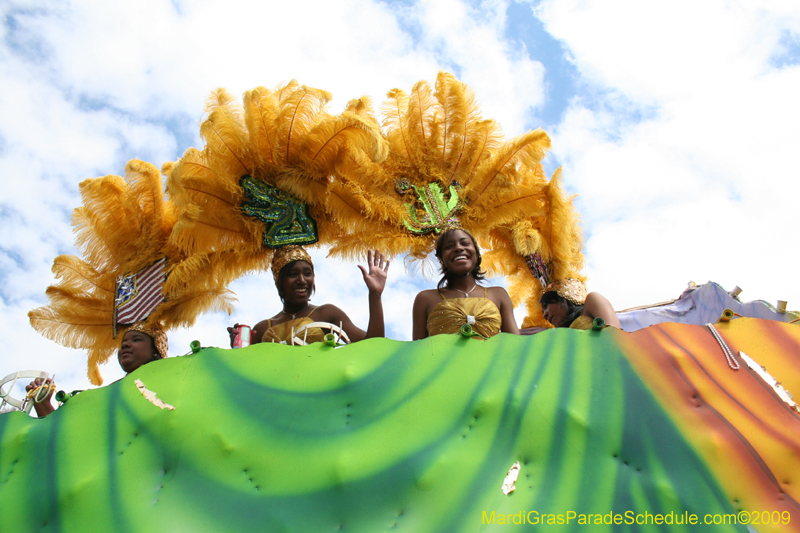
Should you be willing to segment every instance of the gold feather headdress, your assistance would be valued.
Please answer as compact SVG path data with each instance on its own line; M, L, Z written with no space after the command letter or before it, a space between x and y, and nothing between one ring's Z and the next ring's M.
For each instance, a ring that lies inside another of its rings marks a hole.
M372 205L365 216L371 223L347 226L330 251L332 255L355 257L377 246L392 255L407 254L411 261L426 261L441 230L457 225L472 233L485 250L484 264L493 275L507 276L511 298L515 305L526 302L529 314L525 326L545 324L538 301L543 284L551 277L581 278L583 238L577 213L562 192L560 168L548 182L541 162L550 146L550 139L543 130L530 131L506 142L496 121L482 118L474 95L470 88L449 73L439 72L434 89L425 80L415 84L410 95L398 89L391 90L382 108L384 118L383 125L390 148L389 157L381 164L373 164L337 173L337 179L360 192Z
M484 264L492 274L506 276L513 304L526 302L529 313L522 327L545 324L538 301L544 284L568 277L583 280L582 235L577 214L562 189L560 168L548 182L540 163L551 143L545 131L535 130L505 142L495 121L482 119L472 90L449 74L441 72L433 90L425 80L415 84L410 95L394 88L383 106L383 133L374 117L368 97L352 100L339 116L326 112L329 93L290 82L271 91L262 87L247 92L241 106L222 88L212 93L200 131L206 143L204 150L189 149L178 162L164 165L169 201L163 199L160 177L153 166L133 160L127 167L127 181L114 175L81 184L84 206L75 211L74 222L85 260L64 256L57 257L53 270L62 283L47 290L52 305L31 312L31 322L39 332L65 345L89 349L89 379L100 382L97 364L108 359L115 347L110 315L115 303L116 281L166 257L165 300L147 319L171 327L191 324L199 312L211 309L232 310L226 285L247 272L267 269L275 247L285 244L329 244L331 254L352 257L376 247L391 255L407 254L416 261L429 256L438 231L457 224L473 234L484 249Z
M284 195L297 213L301 203L308 215L299 214L291 221L313 233L308 219L315 222L319 243L331 246L329 254L354 258L374 248L424 264L439 231L457 224L473 234L485 250L484 263L492 274L506 276L513 304L527 303L529 314L524 325L546 325L538 302L542 286L552 278L581 278L583 236L571 201L562 194L560 168L548 182L541 163L551 143L544 130L531 131L505 142L495 121L482 118L473 92L451 74L439 73L434 90L425 80L415 84L410 95L398 89L391 90L383 107L383 133L373 116L368 97L350 101L342 114L333 116L325 110L330 94L292 82L271 91L261 87L247 92L241 107L223 90L215 91L207 105L208 116L200 128L207 145L202 151L191 149L176 163L165 165L168 193L180 211L170 242L189 257L171 274L179 279L208 275L224 285L248 272L266 269L274 247L264 239L276 227L264 222L274 220L275 198ZM261 217L247 215L254 190L258 188L267 210Z
M371 112L368 98L351 101L343 114L331 115L325 109L331 94L293 81L272 91L262 87L246 92L242 107L222 88L214 92L206 105L207 117L201 125L201 134L206 143L204 150L189 149L177 163L164 165L168 194L180 211L170 242L192 259L172 273L180 278L195 278L199 269L225 284L247 273L268 268L274 248L287 244L335 243L347 226L363 224L371 208L359 188L333 177L352 168L368 168L372 163L386 158L388 147Z
M126 165L125 178L112 175L83 181L80 186L83 205L73 212L72 220L76 236L76 244L84 258L67 255L57 256L52 269L59 282L46 290L50 305L32 310L29 314L31 325L44 336L62 345L88 351L88 376L93 385L103 384L98 366L107 361L119 347L120 339L115 337L118 281L126 276L134 274L165 258L164 271L166 275L162 290L164 300L146 317L146 323L151 327L159 326L166 330L193 324L197 316L209 310L231 311L231 292L206 276L184 281L173 278L170 273L186 259L168 240L177 217L174 205L165 199L160 172L151 164L133 160Z

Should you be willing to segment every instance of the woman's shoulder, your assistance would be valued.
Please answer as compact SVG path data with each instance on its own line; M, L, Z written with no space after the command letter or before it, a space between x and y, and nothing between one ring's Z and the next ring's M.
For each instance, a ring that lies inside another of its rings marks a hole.
M340 317L344 312L343 310L331 303L324 303L314 308L307 316L317 321L332 321L329 319Z
M499 286L488 286L490 287L486 287L488 294L493 295L493 294L500 295L508 295L508 294L507 290L503 287Z
M263 331L267 329L267 328L271 326L271 322L275 319L273 318L271 319L264 319L255 324L251 329L256 330L261 330Z
M591 292L587 294L583 305L589 305L601 303L610 303L609 300L600 293L596 292Z
M438 289L425 289L427 290L420 291L417 295L415 301L422 302L429 302L442 300L442 297Z
M510 297L506 289L502 287L498 286L487 287L487 296L491 299L498 301L506 301L510 299Z

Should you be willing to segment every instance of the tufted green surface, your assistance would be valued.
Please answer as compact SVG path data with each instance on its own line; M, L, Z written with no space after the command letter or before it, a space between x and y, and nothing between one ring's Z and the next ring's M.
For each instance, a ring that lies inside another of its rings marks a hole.
M205 349L197 354L152 363L117 383L80 394L47 419L39 420L17 413L0 417L0 528L3 532L60 531L407 531L411 532L506 531L532 528L497 523L500 514L555 513L597 514L620 513L735 513L712 473L674 426L616 345L617 333L557 330L527 338L502 334L485 342L443 335L411 343L376 339L337 349L318 344L306 347L258 345L242 350ZM592 531L651 531L654 525L579 525L576 519L557 530ZM516 460L523 464L516 491L505 497L500 488L507 472ZM137 378L176 410L161 410L146 400L133 383ZM734 526L700 526L705 530L734 530Z

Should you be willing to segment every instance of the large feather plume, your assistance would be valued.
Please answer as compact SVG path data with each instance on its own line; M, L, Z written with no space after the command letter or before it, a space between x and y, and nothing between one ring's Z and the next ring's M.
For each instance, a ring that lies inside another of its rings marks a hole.
M351 101L343 113L334 116L325 109L332 96L327 91L299 85L295 80L271 91L262 87L246 92L241 108L222 90L216 91L209 100L208 117L200 127L207 144L202 151L190 150L176 163L163 166L168 177L167 192L181 213L169 241L188 257L175 273L179 279L193 279L207 274L225 284L249 272L268 269L272 251L263 244L264 223L242 214L240 207L246 199L239 182L245 174L288 192L308 204L311 216L316 220L321 244L329 244L352 229L363 229L373 213L372 206L382 203L360 185L366 181L371 168L388 156L388 146L373 115L369 98L365 97Z
M107 361L118 347L120 340L113 337L113 315L116 279L120 276L134 273L167 256L168 281L164 290L166 300L147 320L161 323L165 329L191 325L199 314L211 310L230 310L230 294L224 287L213 283L213 278L175 280L169 275L185 258L168 241L177 217L173 204L165 200L159 170L152 165L133 159L126 167L125 177L109 176L87 180L81 183L80 188L83 205L75 210L73 217L77 245L84 258L64 255L55 258L53 272L58 282L46 290L50 304L29 312L30 324L44 336L62 345L88 351L88 377L96 386L103 383L97 366Z
M467 86L459 82L452 74L440 72L437 78L435 95L442 109L441 132L442 134L441 167L445 171L445 179L449 181L458 180L463 175L468 175L471 164L474 158L480 154L480 147L490 140L487 136L489 132L481 120L479 109L472 90ZM475 142L479 140L484 142Z
M529 178L529 184L533 186L539 185L540 192L542 184L536 184L529 174L542 172L540 163L550 146L550 139L543 130L539 129L522 135L504 144L495 154L483 161L476 170L474 175L464 187L464 194L470 204L474 206L487 206L492 203L487 197L492 198L500 191L519 184L524 178ZM521 174L520 169L526 169L529 173Z
M280 110L276 120L276 128L278 132L278 138L276 143L272 148L274 160L285 165L290 165L296 162L299 150L299 145L313 127L328 116L325 108L331 97L330 93L318 89L302 86L287 95L285 99L280 102Z
M406 231L403 224L407 206L417 201L412 192L395 193L395 185L402 182L421 187L437 182L444 191L454 182L464 188L459 193L465 205L457 215L463 228L471 232L484 247L485 266L494 274L508 277L510 295L515 304L527 303L530 318L538 325L543 321L538 301L542 286L527 267L526 257L538 251L550 266L552 275L579 277L582 266L582 240L577 215L560 188L560 171L548 182L541 163L550 147L550 137L542 130L531 131L507 141L503 139L500 127L495 121L482 118L473 91L449 73L440 72L433 92L426 81L417 82L409 95L399 89L390 90L382 107L384 129L391 151L378 172L371 172L369 180L362 184L360 198L380 206L363 210L370 215L376 231L358 230L339 240L331 250L332 254L352 256L367 246L377 246L410 256L408 264L413 268L418 260L425 260L434 247L436 234L418 235ZM394 238L388 238L392 225L397 229Z
M454 182L464 189L459 193L465 204L458 216L462 226L479 237L532 214L542 215L546 212L545 181L541 161L549 147L549 139L543 131L530 132L508 142L503 142L499 126L495 121L483 119L472 90L449 73L441 72L437 78L434 92L426 81L417 82L409 95L399 89L391 90L383 106L385 134L390 146L390 155L381 166L381 172L372 172L367 183L363 184L364 197L375 201L380 197L381 207L375 210L375 223L396 225L404 238L391 243L407 242L413 243L406 249L413 257L424 259L433 248L436 234L416 235L403 230L403 219L408 215L405 206L416 201L412 191L401 195L395 192L395 185L401 181L421 188L436 182L445 192ZM340 242L331 253L346 254L347 246Z
M382 107L382 113L384 117L383 126L386 131L386 137L390 145L392 153L398 158L407 159L411 159L412 150L410 137L411 133L408 127L407 115L409 104L409 96L400 89L394 89L388 92L386 101Z
M255 169L262 173L273 163L271 148L276 141L277 137L276 120L279 112L278 101L270 90L263 87L258 88L245 92L244 101L246 124L249 136L249 141Z

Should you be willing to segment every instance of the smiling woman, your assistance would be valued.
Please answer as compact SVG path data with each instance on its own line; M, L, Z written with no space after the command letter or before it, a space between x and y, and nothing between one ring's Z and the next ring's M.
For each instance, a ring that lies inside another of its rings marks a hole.
M354 325L346 313L332 304L312 305L310 299L315 290L315 281L314 268L310 255L300 246L285 246L275 251L272 262L273 275L283 306L282 310L271 318L258 322L252 330L251 343L268 342L291 343L296 331L302 327L317 322L326 322L341 327L353 343L370 337L384 337L384 322L381 296L385 286L389 263L378 250L368 252L368 264L366 268L359 265L369 292L369 305L370 317L368 327L366 332ZM305 343L322 342L324 333L318 328L310 328L304 336ZM232 346L236 327L228 328Z
M441 264L442 277L437 288L420 292L415 299L413 310L413 341L443 333L459 333L463 325L468 324L472 331L485 338L504 332L520 334L513 313L513 306L507 291L501 287L479 287L478 281L485 279L481 267L481 254L473 235L459 228L451 228L443 233L436 241L436 256Z

